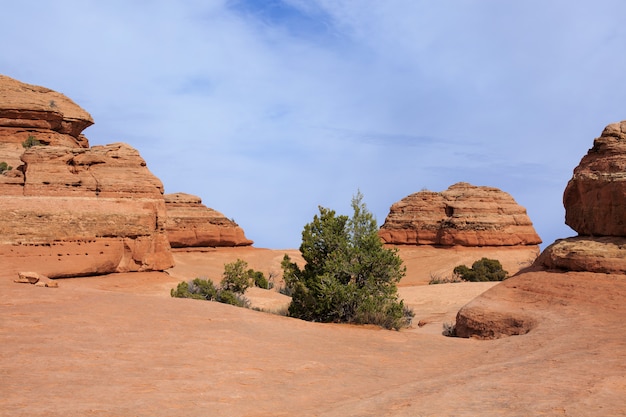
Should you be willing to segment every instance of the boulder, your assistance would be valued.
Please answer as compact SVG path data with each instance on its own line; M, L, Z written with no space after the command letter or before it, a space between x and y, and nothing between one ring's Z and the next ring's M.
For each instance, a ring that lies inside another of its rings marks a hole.
M626 274L626 237L616 237L612 236L596 237L579 236L574 238L560 239L545 249L535 262L535 264L549 270L578 271L584 271L600 273L609 273Z
M202 200L196 196L183 193L165 194L165 201L167 212L166 229L170 245L175 248L192 247L249 246L254 242L246 238L243 229L233 221L227 218L221 213L202 204Z
M476 186L466 183L456 183L443 192L422 191L412 194L393 204L379 234L384 242L390 244L414 245L467 246L500 246L537 245L541 242L524 208L517 203L509 194L493 187Z

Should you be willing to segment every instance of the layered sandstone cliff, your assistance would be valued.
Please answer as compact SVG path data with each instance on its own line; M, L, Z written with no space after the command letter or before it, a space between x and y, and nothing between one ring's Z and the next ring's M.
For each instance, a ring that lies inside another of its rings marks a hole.
M524 208L517 203L510 195L494 187L476 186L466 183L456 183L443 192L422 191L412 194L393 204L379 234L385 243L394 244L456 246L500 246L537 245L541 242Z
M90 147L81 131L93 123L90 115L62 94L44 88L21 83L5 76L0 76L0 161L14 168L0 174L0 204L4 211L0 219L0 257L9 256L21 260L26 268L36 262L40 272L53 277L82 275L129 271L163 270L173 265L173 261L165 229L166 215L162 184L149 170L137 151L124 143ZM25 149L21 144L30 136L42 144Z
M245 246L253 245L253 241L246 238L243 229L233 221L227 218L221 213L202 204L202 200L196 196L184 193L165 194L165 202L167 210L167 216L166 229L171 246L176 248L191 247Z

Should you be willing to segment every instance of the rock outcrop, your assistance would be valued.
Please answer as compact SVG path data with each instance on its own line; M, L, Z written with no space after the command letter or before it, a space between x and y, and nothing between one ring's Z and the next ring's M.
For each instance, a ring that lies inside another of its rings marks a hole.
M623 304L623 298L613 294L626 273L626 121L607 126L575 170L566 188L563 199L566 212L566 223L578 232L580 236L558 240L544 250L530 269L494 287L462 308L457 315L457 335L464 337L495 338L507 335L523 334L531 330L543 320L547 320L546 313L540 314L537 310L543 305L554 311L574 303L588 303L605 306ZM542 270L555 271L560 273L548 272Z
M82 135L82 131L94 123L91 115L71 100L62 94L43 87L26 84L6 76L0 74L0 153L2 161L13 167L21 165L20 156L23 151L22 143L31 136L45 145L89 148L88 139Z
M122 143L90 147L81 130L93 123L90 115L63 95L42 87L32 86L0 75L0 161L14 168L0 174L0 201L3 211L0 221L0 257L7 256L23 260L24 270L37 263L38 271L51 277L73 276L134 271L161 270L172 267L173 261L165 229L166 215L162 184L149 170L137 151ZM30 136L42 144L25 149L21 144Z
M572 271L584 271L606 273L626 273L626 121L608 125L576 168L564 192L563 201L566 213L566 223L578 233L578 237L558 240L544 250L535 263L544 268Z
M165 194L165 200L167 211L167 217L166 228L170 245L175 248L192 247L249 246L254 242L245 237L244 231L233 221L227 218L221 213L202 204L202 200L196 196L183 193Z
M606 127L599 138L595 139L593 146L582 159L576 168L565 190L563 198L566 214L566 224L576 231L579 235L592 236L626 236L626 120L619 123L610 124Z
M443 192L422 191L412 194L393 204L379 234L385 243L394 244L455 246L500 246L537 245L541 242L524 208L517 203L509 194L492 187L476 186L466 183L456 183Z

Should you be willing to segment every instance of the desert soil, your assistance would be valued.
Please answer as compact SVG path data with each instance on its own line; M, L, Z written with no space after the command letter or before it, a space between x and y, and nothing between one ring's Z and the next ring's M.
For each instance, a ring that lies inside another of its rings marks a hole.
M433 273L447 273L445 265L476 256L459 251L418 253L407 249L401 252L410 273L400 286L400 294L416 313L413 328L398 332L381 330L375 327L311 323L276 315L211 302L170 298L169 292L180 280L202 275L218 281L225 263L242 257L254 268L278 274L280 261L285 252L297 260L297 251L276 251L249 247L174 253L178 265L167 273L138 273L58 280L60 288L43 288L13 282L17 269L6 260L0 274L0 416L553 416L626 416L626 278L617 275L532 272L525 280L536 285L536 296L523 305L542 317L539 326L526 335L486 341L443 337L441 331L442 323L452 321L460 307L495 284L483 283L424 285ZM289 300L276 292L256 289L248 295L256 306L269 310L280 310ZM522 254L500 254L504 264L525 266ZM516 307L521 301L513 298L500 301ZM554 297L554 290L566 295Z

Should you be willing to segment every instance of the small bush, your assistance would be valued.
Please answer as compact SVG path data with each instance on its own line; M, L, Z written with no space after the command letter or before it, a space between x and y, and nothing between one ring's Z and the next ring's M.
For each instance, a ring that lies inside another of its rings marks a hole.
M199 299L211 301L215 301L236 306L250 308L250 301L242 295L251 284L267 289L271 288L270 284L262 272L256 271L252 269L246 269L248 265L245 261L238 258L236 262L225 264L223 278L218 288L211 280L198 278L188 282L180 282L176 289L171 289L170 293L171 297Z
M224 269L223 278L221 282L221 289L243 294L253 281L250 271L255 272L252 270L246 270L248 263L240 259L237 259L234 263L225 264Z
M454 274L451 276L443 276L440 274L431 273L430 278L429 285L441 284L450 283L454 283L463 282L463 280L458 274Z
M474 262L471 269L464 265L460 265L454 268L454 274L460 276L465 281L476 282L497 281L501 281L507 278L508 272L504 270L500 262L493 259L483 258L475 262Z
M27 149L32 147L42 145L42 142L36 139L34 136L30 135L29 135L27 139L23 142L22 141L22 146Z
M222 290L218 292L217 298L216 300L221 303L227 304L239 307L249 307L250 305L249 301L244 297L242 295L229 290Z
M271 289L270 283L265 277L263 273L259 271L255 271L251 269L247 271L250 276L251 276L255 286L264 289Z
M13 167L8 165L7 163L3 161L4 162L0 162L0 174L4 173L5 171L9 171L13 169Z
M446 336L447 337L456 337L456 324L447 322L443 324L443 328L442 335Z

